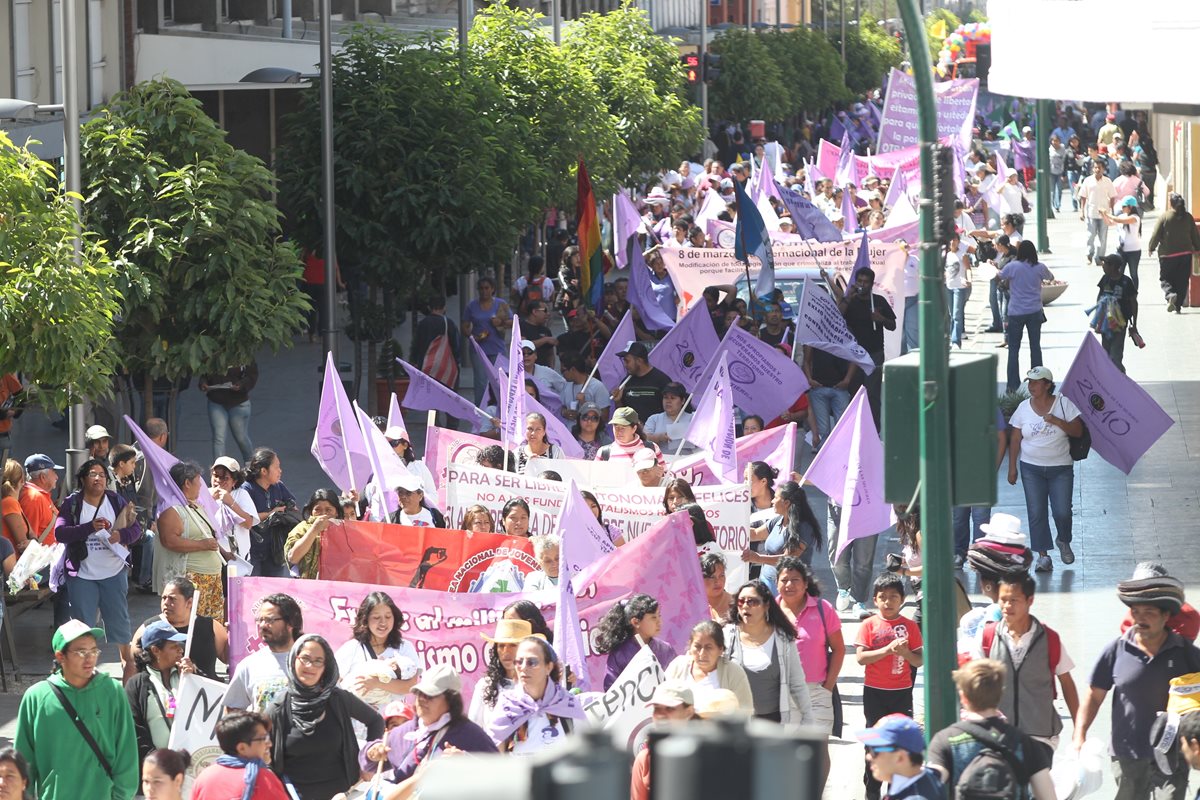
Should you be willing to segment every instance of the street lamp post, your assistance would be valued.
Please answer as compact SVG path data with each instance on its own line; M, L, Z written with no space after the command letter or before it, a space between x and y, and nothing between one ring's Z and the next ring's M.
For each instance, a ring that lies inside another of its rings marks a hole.
M702 113L702 124L705 138L709 136L709 119L707 77L705 69L705 61L707 50L707 44L708 28L707 24L708 14L708 0L699 0L701 6L700 23L699 57L700 77L700 98Z
M74 258L77 269L82 264L82 194L80 155L80 113L78 80L79 60L79 46L77 32L78 0L62 0L61 16L62 34L62 81L64 124L64 174L66 189L70 194L76 213L74 223ZM69 435L66 472L68 485L72 484L76 467L81 463L84 450L85 419L83 403L77 400L68 410Z
M336 321L336 262L333 143L331 13L331 0L320 0L320 89L322 140L322 195L324 238L325 294L323 299L325 314L325 329L323 333L323 345L326 353L332 353L332 361L336 368L338 347Z

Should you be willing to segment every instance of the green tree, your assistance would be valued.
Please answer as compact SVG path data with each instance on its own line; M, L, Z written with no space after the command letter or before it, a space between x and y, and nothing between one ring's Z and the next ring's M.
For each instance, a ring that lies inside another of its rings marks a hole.
M295 247L280 240L280 214L271 199L275 187L273 175L260 160L227 144L224 133L180 83L165 78L140 84L117 96L95 119L83 125L81 156L87 179L85 221L102 240L118 269L124 302L116 332L122 365L132 374L144 376L143 392L155 378L175 379L224 370L230 365L250 362L262 347L290 345L291 337L301 326L309 303L297 288L302 269Z
M23 372L50 394L49 404L61 406L77 398L99 396L109 390L117 355L113 345L113 321L120 308L115 271L96 236L85 233L82 238L82 258L78 265L75 260L76 227L79 221L70 196L60 190L55 168L24 147L15 146L5 133L0 132L0 373Z
M975 8L970 11L967 17L967 22L972 23L986 23L988 20L987 14L981 9Z
M712 41L710 49L721 56L721 74L708 93L713 118L743 121L753 118L774 121L785 120L794 110L794 98L785 82L784 73L760 35L748 32L741 28L732 28Z
M861 94L871 91L880 86L888 70L899 66L904 57L900 44L896 38L888 33L876 18L864 12L858 25L848 30L846 38L846 86L852 94ZM833 36L833 46L840 50L840 31Z
M630 154L593 75L583 61L569 57L565 48L557 47L550 39L538 13L494 3L478 12L468 36L468 69L479 78L493 81L501 98L495 113L519 123L519 136L506 144L531 156L533 162L509 187L526 209L525 221L532 222L548 207L574 208L576 196L575 166L581 156L586 162L598 195L613 190L629 165Z
M789 115L794 116L803 110L817 114L830 106L848 99L849 95L845 87L845 69L839 53L821 33L805 28L794 28L783 32L767 31L759 36L781 72L782 81L788 92Z
M962 23L958 16L943 7L931 11L925 19L925 29L931 55L932 64L936 64L945 38L955 31ZM945 27L945 36L936 36L933 28L938 27L938 22L943 22Z
M685 157L698 151L703 138L700 109L687 99L686 77L673 42L654 33L647 13L628 0L619 9L605 14L587 13L566 31L562 46L569 60L583 64L593 77L627 150L628 161L615 177L623 180L640 180Z

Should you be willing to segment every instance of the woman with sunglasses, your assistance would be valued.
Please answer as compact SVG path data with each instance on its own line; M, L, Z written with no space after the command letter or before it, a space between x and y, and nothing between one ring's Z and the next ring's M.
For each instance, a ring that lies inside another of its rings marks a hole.
M601 425L601 412L598 405L590 403L585 403L580 407L578 416L572 428L572 433L583 449L583 459L588 460L594 460L601 447L612 443L612 439Z
M267 710L272 732L271 769L281 777L287 775L303 800L327 800L357 783L360 777L359 750L352 723L355 719L366 727L366 740L372 742L383 738L384 721L378 712L348 691L338 686L339 670L334 651L323 637L307 633L295 641L285 664L288 685ZM370 761L380 761L387 753L379 744L366 749Z
M514 687L501 691L497 711L487 730L501 752L525 755L537 752L558 741L573 731L576 724L585 718L579 699L561 686L562 666L552 647L542 638L531 636L522 640L517 648L514 663L516 673Z
M809 725L815 722L805 675L795 643L797 632L765 585L757 580L742 585L735 594L735 600L724 632L729 660L742 666L749 680L754 703L754 715L759 718L784 723Z

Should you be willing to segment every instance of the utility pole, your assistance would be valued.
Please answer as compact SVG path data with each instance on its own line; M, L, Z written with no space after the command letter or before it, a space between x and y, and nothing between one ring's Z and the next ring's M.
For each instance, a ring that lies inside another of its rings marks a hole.
M938 136L931 58L917 0L897 0L911 61L918 104L918 129L921 142L920 259L919 330L920 346L918 380L921 391L919 466L924 569L923 623L926 732L932 734L957 720L957 697L950 675L956 664L956 649L952 555L949 359L945 334L945 292L943 274L933 226L936 185L933 152Z
M332 354L332 361L336 369L338 362L337 354L338 348L336 318L336 229L335 220L332 85L331 0L320 0L320 90L322 141L322 192L325 274L325 294L323 298L325 313L325 329L323 333L323 345L326 352Z
M77 268L82 264L82 204L79 83L78 0L62 0L61 16L62 36L62 82L64 122L64 174L66 190L72 194L72 204L75 210L73 259ZM85 419L83 398L76 398L68 411L69 433L66 478L67 487L72 487L76 470L82 462L84 453Z
M1054 107L1053 100L1041 99L1036 102L1036 168L1037 192L1036 196L1037 216L1037 248L1040 253L1050 253L1047 222L1053 215L1050 204L1049 140L1051 128L1051 117Z
M700 101L702 112L702 122L705 138L710 136L709 121L708 92L705 71L705 62L707 50L708 22L708 0L698 0L701 6L700 23L699 58L700 82L699 80Z

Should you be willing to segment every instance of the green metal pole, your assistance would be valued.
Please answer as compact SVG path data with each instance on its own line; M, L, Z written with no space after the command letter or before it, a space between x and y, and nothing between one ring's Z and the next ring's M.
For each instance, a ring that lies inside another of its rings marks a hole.
M1037 212L1037 246L1040 253L1050 253L1047 220L1054 217L1050 205L1049 141L1051 128L1051 116L1054 110L1053 101L1043 99L1036 102L1036 138L1037 156L1036 160L1037 192L1036 198Z
M917 0L897 1L909 49L918 103L918 130L922 144L921 165L920 235L921 239L919 315L920 366L919 379L923 394L920 422L920 505L924 570L923 581L923 623L925 691L925 728L928 736L957 721L957 695L950 675L956 664L956 627L953 567L952 519L951 515L949 355L945 331L946 310L944 281L939 246L934 240L935 175L933 149L937 139L937 115L930 54Z

